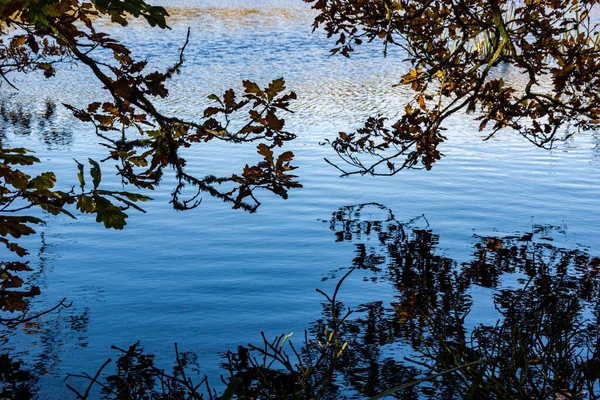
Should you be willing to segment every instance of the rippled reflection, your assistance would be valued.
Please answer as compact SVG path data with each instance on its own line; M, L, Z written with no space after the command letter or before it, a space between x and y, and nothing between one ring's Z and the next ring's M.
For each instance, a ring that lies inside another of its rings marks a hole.
M35 104L24 105L19 102L11 101L10 96L0 100L0 146L7 136L12 133L17 136L36 136L48 150L64 150L69 148L73 142L73 133L69 126L71 124L62 125L62 121L56 117L56 112L57 106L55 102L49 99L45 100L40 100Z
M17 361L8 354L0 354L0 397L7 399L28 399L33 397L33 387L36 381L36 376L29 371L22 369L22 362Z
M56 370L65 354L79 348L84 348L88 346L87 334L89 321L89 309L87 305L74 305L64 299L60 303L45 307L43 311L39 311L40 304L45 304L45 300L39 300L39 290L36 296L20 296L18 291L4 291L1 300L11 299L10 293L14 295L13 301L24 302L25 311L21 313L14 313L3 310L0 325L0 399L20 399L21 400L43 398L45 393L41 388L41 382L52 377L65 378ZM41 231L40 238L41 244L33 258L29 261L36 266L34 271L26 273L27 283L36 287L48 287L48 274L53 270L52 264L57 255L54 251L53 244L48 244L45 233Z
M397 398L557 398L598 398L600 374L600 259L586 250L556 246L553 241L566 234L564 227L534 225L529 232L499 237L474 235L469 260L460 262L445 255L439 247L440 237L430 228L425 215L406 222L399 221L391 210L380 204L370 203L340 208L326 222L338 242L352 242L356 251L351 265L331 272L326 279L338 279L351 267L365 279L362 285L383 284L394 292L393 300L379 300L360 305L342 327L341 338L349 344L339 360L336 384L330 386L324 398L361 398L375 395L419 378L432 371L443 371L477 361L483 362L396 393ZM0 358L2 390L33 391L37 379L49 372L69 338L56 333L67 330L84 334L88 323L87 312L58 319L33 330L40 334L43 351L35 367L28 370L7 353ZM330 303L323 305L322 318L311 324L311 333L316 337L322 336L331 318ZM284 372L274 370L270 372L274 386L290 380ZM241 368L245 374L257 373L253 369ZM341 315L344 304L337 303ZM390 297L382 291L381 298Z
M599 327L600 259L583 250L559 248L553 245L553 237L563 234L561 227L533 226L531 232L503 237L474 237L471 260L460 263L447 257L437 248L439 237L424 225L424 217L405 223L398 222L392 212L382 205L364 204L343 208L334 213L329 223L338 241L351 241L356 247L353 265L368 279L388 281L396 292L394 301L388 304L380 301L362 305L344 331L352 349L344 355L343 381L353 390L362 395L373 395L406 382L422 368L442 371L478 360L485 360L484 366L470 367L399 394L399 397L463 398L470 393L479 398L541 398L567 396L596 398L598 394L600 335ZM403 345L412 348L412 352L399 350ZM379 218L362 217L379 213ZM486 305L491 312L481 314ZM402 359L412 353L410 361Z

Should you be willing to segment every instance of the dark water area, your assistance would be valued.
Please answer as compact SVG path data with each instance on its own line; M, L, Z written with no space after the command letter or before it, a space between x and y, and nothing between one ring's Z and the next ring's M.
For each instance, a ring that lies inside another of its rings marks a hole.
M390 178L342 177L323 160L337 157L322 141L361 126L366 117L381 114L394 120L410 95L405 88L393 86L408 69L401 52L391 52L385 59L377 46L365 45L350 59L328 56L332 43L320 32L311 32L312 11L300 1L198 2L162 2L170 7L172 31L159 31L134 22L127 29L107 30L158 69L175 61L189 26L192 33L182 73L172 81L170 97L159 105L163 110L196 120L210 103L206 96L232 87L240 89L243 78L265 83L282 76L299 97L286 120L288 129L299 136L288 148L296 154L297 174L304 188L291 191L287 201L263 193L258 213L246 214L206 195L198 209L177 213L169 203L175 179L168 175L143 206L147 214L133 212L124 231L107 230L85 215L75 220L49 216L39 235L22 242L32 250L33 281L43 290L31 307L43 311L66 297L73 305L1 335L2 353L9 353L13 361L0 358L0 364L33 372L31 383L41 399L73 398L63 380L67 373L95 372L108 357L115 357L110 345L126 347L139 340L164 368L172 364L174 341L182 349L195 351L202 369L218 385L222 352L261 341L261 331L268 337L294 332L294 340L301 342L304 330L318 331L328 316L316 287L330 293L344 273L355 267L338 294L342 305L355 310L343 334L350 344L342 357L338 396L366 397L424 375L423 362L440 369L485 357L500 363L509 357L498 343L510 343L517 321L520 330L538 341L530 344L531 353L548 360L547 370L535 372L532 379L541 379L543 372L566 377L569 386L590 393L577 379L581 375L592 376L597 369L600 261L598 218L600 139L591 132L581 134L549 151L537 148L511 132L501 132L485 143L472 116L458 115L449 122L443 158L431 171L406 171ZM35 149L43 169L55 171L62 190L77 184L75 160L106 158L91 126L76 121L62 103L82 106L106 96L81 65L60 65L57 77L15 76L18 92L5 85L0 88L0 138L3 146ZM229 174L258 159L253 146L208 143L189 150L185 155L191 174ZM409 390L405 396L458 398L469 388L465 382L451 387L442 378ZM575 372L560 369L570 364L558 357L552 332L564 332L562 346L581 358ZM103 164L105 188L122 189L109 161ZM517 71L504 71L507 79L522 79Z

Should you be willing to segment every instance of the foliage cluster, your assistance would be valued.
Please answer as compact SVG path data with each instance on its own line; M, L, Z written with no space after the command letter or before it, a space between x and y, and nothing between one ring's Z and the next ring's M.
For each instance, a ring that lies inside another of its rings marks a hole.
M9 74L41 71L48 79L56 74L56 63L75 60L88 67L91 75L110 95L111 101L93 102L86 106L65 105L79 119L92 124L101 143L109 150L105 160L114 162L123 183L138 189L154 189L160 182L167 167L173 170L177 181L172 197L172 204L176 210L186 210L200 205L199 195L204 192L251 212L260 204L254 193L261 188L287 199L288 189L301 187L291 172L296 168L290 164L294 156L290 151L276 152L284 143L294 139L296 135L285 130L285 121L279 117L279 112L290 112L290 102L297 98L294 92L286 92L284 79L276 79L264 88L249 80L243 81L244 92L240 96L230 89L221 96L209 95L215 105L204 110L197 122L158 112L155 101L168 96L167 82L180 72L189 35L182 46L178 60L165 71L148 71L147 60L136 60L127 46L96 29L97 18L109 18L113 23L124 26L130 17L143 18L151 25L166 29L168 12L162 7L152 6L144 1L96 0L85 2L74 0L24 0L12 1L2 0L0 4L0 76L5 84L12 85ZM98 162L89 159L93 189L86 188L83 164L77 162L80 190L56 190L56 175L50 171L32 177L21 169L40 162L27 149L0 147L0 242L18 257L24 257L28 251L11 240L35 233L34 225L43 223L42 219L31 215L23 215L25 210L39 208L46 212L74 217L70 205L82 213L91 213L107 228L122 229L126 223L128 209L143 210L135 203L150 200L148 196L129 191L107 191L100 188L102 174ZM246 165L240 173L222 177L209 174L203 177L191 176L186 170L186 160L180 156L180 149L211 141L218 140L233 143L256 142L260 161L253 165ZM0 311L25 311L25 299L39 293L39 287L22 288L24 283L19 275L31 269L27 262L8 259L0 263ZM245 123L237 131L230 131L233 119L246 119ZM183 192L186 186L195 189L190 195ZM112 61L107 61L106 53L112 55Z
M513 128L537 146L551 147L555 140L566 138L576 132L595 128L600 120L600 100L597 89L600 79L600 30L597 22L598 2L594 0L393 0L306 0L319 12L314 24L337 38L337 47L331 51L349 57L356 47L366 41L382 41L386 53L389 46L397 46L405 55L412 68L397 84L409 86L415 94L405 106L403 116L388 127L385 118L379 115L369 118L363 127L352 133L342 132L331 144L350 168L339 167L343 174L391 175L405 168L430 168L442 156L439 146L447 139L443 132L445 124L452 115L468 113L480 121L480 131L491 125L487 138L491 138L502 128ZM507 71L518 71L523 79L508 79L504 76Z

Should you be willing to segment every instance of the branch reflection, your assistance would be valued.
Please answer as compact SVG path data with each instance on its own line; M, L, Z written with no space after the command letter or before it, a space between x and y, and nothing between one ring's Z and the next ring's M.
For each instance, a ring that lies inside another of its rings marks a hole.
M360 270L370 280L386 280L396 293L395 300L388 305L380 301L362 305L355 318L345 326L345 339L352 343L344 354L341 368L343 381L354 391L364 396L374 395L414 378L419 369L442 371L478 360L484 360L485 364L465 368L397 395L401 398L421 397L446 398L598 398L600 372L599 277L600 259L581 249L566 249L553 245L552 237L563 233L561 227L533 226L531 232L505 237L474 236L471 260L460 263L447 257L438 249L439 237L430 230L424 217L404 223L398 222L390 209L378 204L363 204L342 208L332 215L329 226L338 241L349 241L355 245L356 253L352 266ZM498 315L486 315L483 321L470 314L484 303L492 303ZM317 322L313 329L320 329Z

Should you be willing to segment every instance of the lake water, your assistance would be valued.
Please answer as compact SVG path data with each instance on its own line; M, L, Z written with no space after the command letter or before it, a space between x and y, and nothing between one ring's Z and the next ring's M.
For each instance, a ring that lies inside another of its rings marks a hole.
M282 76L300 98L292 106L295 113L286 117L288 129L299 136L288 148L294 151L302 189L292 190L287 201L262 192L259 211L251 215L205 195L201 207L187 212L175 212L169 203L173 180L168 175L161 187L151 194L155 201L144 204L146 214L132 213L124 231L108 231L84 215L75 220L48 216L42 237L29 239L38 271L34 281L43 289L34 306L41 310L67 297L74 306L43 318L35 325L7 334L2 347L38 370L40 399L59 399L70 396L62 381L67 372L94 372L111 353L110 345L127 346L138 340L166 366L173 360L173 343L198 353L203 371L218 382L220 353L251 342L259 343L261 330L269 336L294 332L300 341L301 333L321 316L321 298L315 287L330 293L336 282L331 273L356 264L357 244L382 252L378 238L368 234L341 238L331 215L348 206L371 203L349 219L356 222L387 221L390 211L398 223L435 234L432 252L460 264L473 262L479 237L514 237L536 231L536 241L552 240L552 246L598 255L599 141L592 133L582 134L550 151L538 149L512 132L502 132L486 143L469 116L458 115L449 122L443 158L431 171L406 171L389 178L341 177L324 159L336 160L335 152L320 143L342 131L356 130L367 117L380 113L393 119L403 108L409 94L406 88L392 87L408 69L399 50L384 58L379 47L367 44L350 59L328 56L333 43L321 32L311 33L312 11L301 1L197 1L163 1L172 8L171 31L152 30L139 23L112 32L131 46L136 56L147 58L153 66L163 67L175 60L188 26L193 31L182 73L173 80L169 99L161 104L163 110L198 120L209 101L205 97L231 87L240 89L243 78L265 83ZM34 148L45 169L55 171L64 189L76 183L76 160L106 157L90 126L76 121L60 103L82 106L104 95L82 65L64 65L55 79L47 80L37 76L15 77L18 92L3 84L0 95L7 110L21 110L32 117L29 125L4 123L5 146ZM187 155L190 171L200 176L237 171L247 162L257 160L254 148L213 143L199 146ZM390 279L371 279L377 273L360 270L349 276L339 296L349 308L379 301L387 308L398 299L398 289ZM468 325L497 319L489 287L474 284ZM108 162L103 167L107 188L121 187ZM503 274L499 287L517 286L520 274ZM41 118L48 100L56 103L56 112L47 122ZM395 350L398 361L409 350ZM509 79L520 79L517 73L508 71Z

